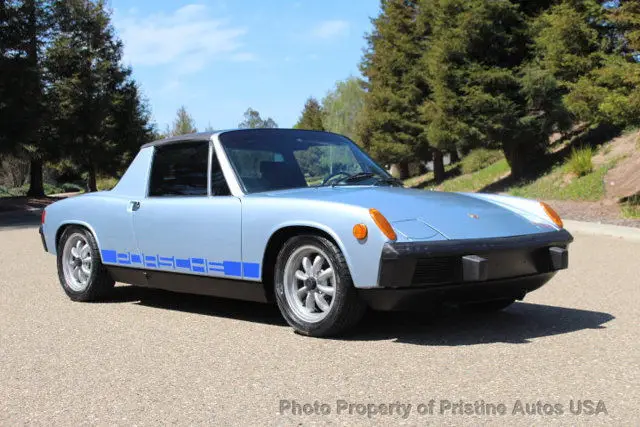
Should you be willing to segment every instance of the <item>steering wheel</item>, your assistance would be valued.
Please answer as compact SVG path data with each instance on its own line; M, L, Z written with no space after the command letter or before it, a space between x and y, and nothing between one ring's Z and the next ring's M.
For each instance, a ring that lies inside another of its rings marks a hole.
M322 185L326 185L329 182L336 179L336 178L340 176L344 176L346 178L350 176L350 174L342 171L340 171L330 175L326 178L323 180Z

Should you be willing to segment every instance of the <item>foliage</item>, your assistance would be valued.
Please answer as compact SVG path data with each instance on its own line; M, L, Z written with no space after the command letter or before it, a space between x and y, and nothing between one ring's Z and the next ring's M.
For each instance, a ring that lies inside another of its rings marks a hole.
M171 128L168 136L176 136L194 133L197 132L194 119L192 117L187 111L185 107L181 106L176 113L176 117Z
M623 203L621 205L621 211L624 217L634 219L640 219L640 194L632 197Z
M122 46L110 23L110 16L102 0L13 0L0 2L0 43L2 82L0 89L0 150L16 153L30 160L30 195L43 195L43 165L47 162L62 162L87 173L89 189L95 189L95 173L101 171L113 173L124 165L141 144L148 141L152 132L149 111L129 70L121 64Z
M576 149L574 148L568 161L567 166L568 170L574 174L579 177L589 174L593 171L593 164L592 160L593 154L593 149L590 147L583 147L585 148Z
M97 179L97 187L99 191L105 191L110 190L115 187L118 182L118 179L113 177L101 177Z
M480 170L504 158L504 156L500 150L491 150L483 148L479 148L470 152L470 153L461 160L461 169L463 174L468 174Z
M358 131L361 125L365 94L361 81L355 77L351 77L342 81L338 81L333 89L329 91L322 101L323 113L323 125L325 130L346 136L354 141L359 142L358 135Z
M244 114L244 120L238 124L238 128L277 128L278 126L272 118L262 119L259 112L249 107Z
M418 0L382 0L380 15L372 20L374 30L366 35L367 47L360 68L366 78L365 85L366 90L364 107L359 135L359 139L372 155L383 163L402 163L405 176L408 162L415 157L424 159L429 148L424 133L422 119L419 113L419 106L426 96L428 91L419 72L422 49L421 43L425 36L417 24L418 8Z
M310 96L305 103L301 116L298 121L293 127L297 129L316 130L322 131L324 130L323 121L323 111L319 102L314 98Z

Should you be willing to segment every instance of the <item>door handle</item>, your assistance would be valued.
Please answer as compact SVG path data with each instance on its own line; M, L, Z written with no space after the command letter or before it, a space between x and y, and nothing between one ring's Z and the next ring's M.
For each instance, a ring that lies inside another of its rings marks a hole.
M131 211L137 211L140 207L140 202L138 201L131 201L129 205Z

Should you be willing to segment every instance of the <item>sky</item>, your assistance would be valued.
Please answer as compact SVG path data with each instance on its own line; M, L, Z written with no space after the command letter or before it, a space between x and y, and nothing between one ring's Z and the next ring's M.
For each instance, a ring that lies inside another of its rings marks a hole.
M110 0L114 26L124 45L124 62L132 67L134 76L150 105L154 121L162 132L174 120L177 109L183 104L195 120L199 131L208 126L218 129L235 128L242 119L244 111L250 107L259 111L263 118L271 117L282 127L292 127L296 122L308 97L313 96L321 100L337 81L360 73L358 67L365 44L364 35L372 29L370 19L379 13L379 0L121 0Z

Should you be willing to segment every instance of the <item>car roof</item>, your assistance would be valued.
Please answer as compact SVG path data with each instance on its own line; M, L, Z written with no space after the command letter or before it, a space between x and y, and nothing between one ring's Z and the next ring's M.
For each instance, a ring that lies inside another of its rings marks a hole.
M210 140L212 136L232 132L252 132L250 133L259 132L287 131L300 132L302 131L307 132L330 133L332 132L296 129L278 128L248 128L246 129L231 129L208 132L201 132L175 136L147 143L146 143L140 147L144 148L152 146L159 146L184 142L205 141Z

